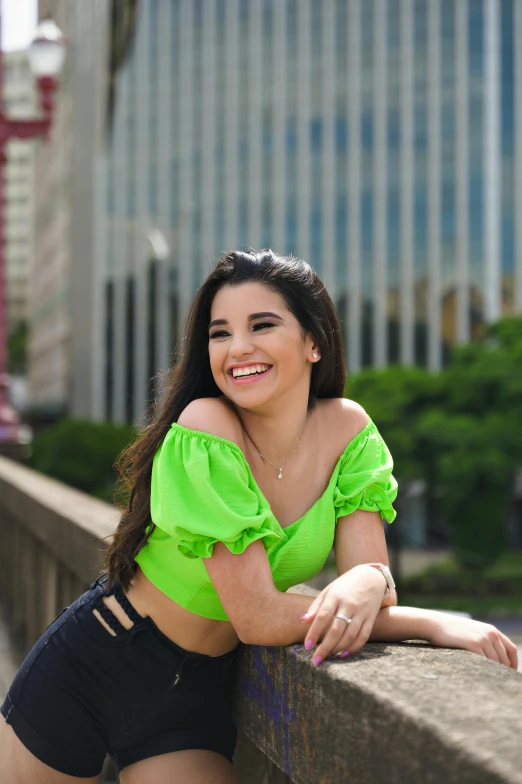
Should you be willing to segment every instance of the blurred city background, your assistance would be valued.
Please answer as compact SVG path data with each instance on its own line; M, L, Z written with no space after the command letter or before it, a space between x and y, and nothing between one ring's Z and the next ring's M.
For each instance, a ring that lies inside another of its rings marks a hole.
M65 63L58 79L47 137L4 142L2 215L4 296L0 312L6 335L8 393L18 419L0 449L42 472L103 500L112 499L114 459L145 421L148 407L161 393L165 372L175 360L175 340L195 291L221 253L232 248L269 247L307 259L325 281L341 317L349 371L346 394L362 403L376 422L394 455L400 490L397 521L386 531L403 603L460 611L495 619L522 642L522 221L514 219L522 211L522 0L88 0L3 0L3 113L10 118L37 118L42 112L37 84L29 68L29 47L39 22L51 17L65 36ZM332 579L329 567L318 581Z

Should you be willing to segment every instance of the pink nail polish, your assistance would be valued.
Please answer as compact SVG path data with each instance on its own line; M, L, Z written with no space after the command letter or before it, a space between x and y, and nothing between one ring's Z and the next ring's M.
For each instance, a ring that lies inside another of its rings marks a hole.
M346 650L347 651L343 651L340 655L340 658L345 658L350 655L350 651Z
M323 657L318 655L317 655L313 657L313 661L312 659L314 665L317 666L323 661Z
M300 620L305 620L309 618L309 614L307 613L301 617Z
M315 643L313 640L309 639L305 641L305 650L307 650L307 651L314 647Z

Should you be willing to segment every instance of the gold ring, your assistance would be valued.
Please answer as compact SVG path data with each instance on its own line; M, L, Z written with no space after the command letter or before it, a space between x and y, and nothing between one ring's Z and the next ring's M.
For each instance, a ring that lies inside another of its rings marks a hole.
M349 624L353 621L352 620L351 618L348 618L342 614L339 614L335 615L335 618L338 618L343 620L348 624Z

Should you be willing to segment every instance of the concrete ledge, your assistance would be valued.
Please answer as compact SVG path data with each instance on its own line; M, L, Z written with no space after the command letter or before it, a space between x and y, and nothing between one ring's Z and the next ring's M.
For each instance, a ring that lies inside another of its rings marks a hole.
M424 643L369 644L349 661L327 661L317 669L311 664L311 654L300 645L283 648L243 647L236 687L236 717L243 734L287 775L286 781L301 784L356 782L360 784L430 784L493 784L522 782L522 678L514 671L468 652L433 648Z
M80 579L89 584L96 575L103 561L106 544L100 540L113 532L119 517L118 511L110 505L6 458L0 457L0 510L21 523L36 540L40 541L57 560L65 565Z

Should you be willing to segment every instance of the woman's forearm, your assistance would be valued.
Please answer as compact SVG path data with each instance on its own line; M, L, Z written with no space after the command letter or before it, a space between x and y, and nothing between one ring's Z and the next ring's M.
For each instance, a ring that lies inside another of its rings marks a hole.
M390 642L417 639L429 641L434 626L443 614L436 611L417 608L398 606L382 608L376 618L369 640L373 642Z
M279 593L274 601L265 607L266 613L260 612L252 616L252 628L247 637L242 638L243 643L272 646L283 646L303 642L309 629L309 624L303 624L299 619L308 609L313 600L311 596L287 593ZM381 609L376 618L368 641L375 642L392 642L414 639L429 640L434 626L445 615L436 611L400 606L392 606Z

